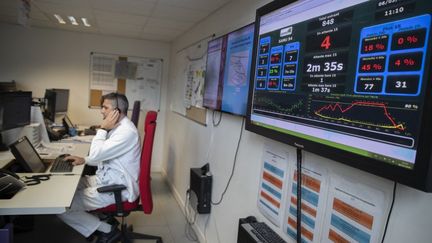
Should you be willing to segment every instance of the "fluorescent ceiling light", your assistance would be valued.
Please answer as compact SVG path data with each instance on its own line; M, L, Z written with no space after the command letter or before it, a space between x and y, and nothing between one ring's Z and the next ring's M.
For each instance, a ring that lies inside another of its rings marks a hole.
M60 24L66 24L66 23L63 18L59 15L58 14L54 14L54 16Z
M88 21L87 18L81 18L82 22L83 22L84 26L88 27L92 27L91 26Z
M75 18L76 17L70 16L68 16L68 18L72 25L79 25Z

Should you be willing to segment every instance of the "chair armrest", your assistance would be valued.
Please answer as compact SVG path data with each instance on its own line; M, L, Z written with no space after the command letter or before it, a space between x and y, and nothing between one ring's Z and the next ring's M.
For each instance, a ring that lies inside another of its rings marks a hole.
M119 191L121 191L127 188L125 187L127 186L115 184L114 185L110 185L97 188L97 191L100 193L114 192Z
M124 215L123 206L121 195L121 191L127 188L125 187L127 186L116 184L112 184L114 185L110 185L97 188L97 191L100 193L114 193L115 202L117 211L117 216L122 216Z

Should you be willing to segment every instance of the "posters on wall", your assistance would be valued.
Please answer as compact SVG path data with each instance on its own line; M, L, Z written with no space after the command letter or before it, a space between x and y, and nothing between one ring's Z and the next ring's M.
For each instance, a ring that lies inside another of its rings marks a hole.
M115 69L116 57L111 55L97 54L92 54L91 57L90 90L115 91L117 90L117 80L115 77Z
M324 211L328 186L328 172L318 164L308 160L306 164L306 158L302 165L302 192L301 196L302 228L302 238L303 242L320 242L320 233L325 210ZM284 231L294 240L297 236L296 231L297 199L297 169L293 165L290 174L290 185L287 192L288 196L286 207L286 214L284 222Z
M288 153L282 149L274 147L275 146L266 145L263 153L258 199L258 207L261 213L276 226L279 226L283 215L283 209L285 202L285 191L288 168Z
M187 68L187 75L186 73L187 78L185 86L185 93L184 104L186 108L190 108L191 106L198 107L203 107L204 82L205 73L206 65L206 55L202 57L195 60L191 60Z
M345 178L338 175L332 175L328 196L328 200L326 208L326 214L323 227L322 242L358 242L363 243L380 241L383 228L390 203L390 195L370 185L363 184L351 178Z
M372 178L346 178L324 168L321 164L317 163L305 155L302 162L302 183L301 218L302 242L306 243L327 242L359 242L364 243L377 242L381 239L390 203L390 193L379 190L384 187L378 178L375 182ZM282 227L283 232L291 239L296 240L297 234L297 168L292 160L295 156L289 157L289 153L282 148L267 143L264 148L262 159L259 187L257 199L259 212L277 227ZM367 184L361 183L368 180L373 182Z

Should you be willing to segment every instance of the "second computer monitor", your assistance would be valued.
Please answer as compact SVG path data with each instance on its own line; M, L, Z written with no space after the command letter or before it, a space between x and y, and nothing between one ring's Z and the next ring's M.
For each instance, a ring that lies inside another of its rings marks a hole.
M32 92L0 92L0 131L3 131L15 128L24 126L30 124L31 107L32 97Z
M45 99L46 103L45 108L45 117L53 122L55 122L55 118L56 114L61 113L66 113L68 109L69 90L67 89L47 89L45 92Z

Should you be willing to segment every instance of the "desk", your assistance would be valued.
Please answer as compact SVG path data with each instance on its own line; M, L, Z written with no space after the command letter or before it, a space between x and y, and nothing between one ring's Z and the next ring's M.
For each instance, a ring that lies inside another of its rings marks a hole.
M48 181L42 181L40 184L32 186L28 186L20 191L11 199L4 199L0 200L0 215L22 215L29 214L33 215L40 214L59 214L65 212L66 208L70 207L74 195L84 167L84 165L77 166L74 166L73 173L67 173L73 175L61 175L65 173L51 173L54 174ZM88 144L74 144L75 148L71 153L72 154L83 157L87 155L90 145ZM32 175L41 173L18 173L19 177Z

